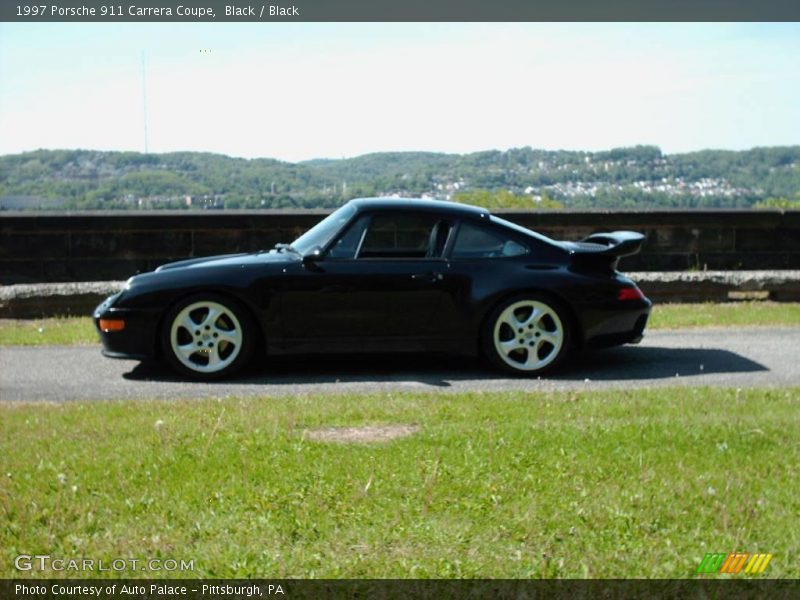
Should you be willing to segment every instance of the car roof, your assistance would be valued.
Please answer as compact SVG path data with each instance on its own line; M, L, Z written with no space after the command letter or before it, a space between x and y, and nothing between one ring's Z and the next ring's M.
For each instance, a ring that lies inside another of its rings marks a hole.
M351 200L348 204L354 205L359 212L366 210L390 210L397 209L435 212L452 216L479 218L490 222L497 226L504 228L546 244L564 250L563 245L539 233L492 215L488 209L471 205L441 200L414 198L398 198L376 197L374 198L359 198Z
M395 198L378 197L374 198L359 198L351 200L350 203L356 206L358 210L390 210L394 209L424 211L439 212L463 216L469 216L481 218L488 218L491 213L487 209L471 205L441 200L413 198Z

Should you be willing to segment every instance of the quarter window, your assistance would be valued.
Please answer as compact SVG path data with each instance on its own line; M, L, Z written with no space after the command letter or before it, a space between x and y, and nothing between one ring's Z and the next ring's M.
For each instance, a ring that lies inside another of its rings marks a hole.
M512 257L526 254L530 251L528 247L510 238L499 231L483 227L467 222L462 222L453 249L452 258L489 258Z

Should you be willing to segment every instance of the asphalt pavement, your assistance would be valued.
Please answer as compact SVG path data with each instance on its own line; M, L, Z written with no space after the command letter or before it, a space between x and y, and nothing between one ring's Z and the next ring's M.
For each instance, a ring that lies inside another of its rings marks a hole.
M0 347L0 401L39 401L60 402L77 400L154 399L405 391L461 392L466 391L543 391L670 386L771 387L800 386L800 328L757 328L715 328L649 332L641 344L580 354L554 374L541 378L514 378L488 368L480 360L432 355L314 356L275 359L253 367L230 382L204 383L182 381L161 365L103 358L99 346Z

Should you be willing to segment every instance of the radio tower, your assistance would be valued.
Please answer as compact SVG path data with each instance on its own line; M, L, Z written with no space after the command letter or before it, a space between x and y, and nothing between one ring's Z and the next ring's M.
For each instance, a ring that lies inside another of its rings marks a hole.
M148 143L147 120L147 100L146 77L146 62L145 53L143 50L141 55L142 77L142 89L143 111L143 122L144 144L144 153L148 154Z

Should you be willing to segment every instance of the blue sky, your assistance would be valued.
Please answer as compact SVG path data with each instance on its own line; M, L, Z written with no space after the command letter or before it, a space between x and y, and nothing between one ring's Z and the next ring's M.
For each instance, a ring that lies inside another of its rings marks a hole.
M139 24L1 23L0 28L0 155L42 148L78 148L143 151L142 52L146 58L148 148L152 152L187 150L290 160L350 156L379 151L412 150L463 152L524 146L592 150L635 144L655 144L668 151L800 144L800 24L639 24L456 23L390 24L241 23Z

